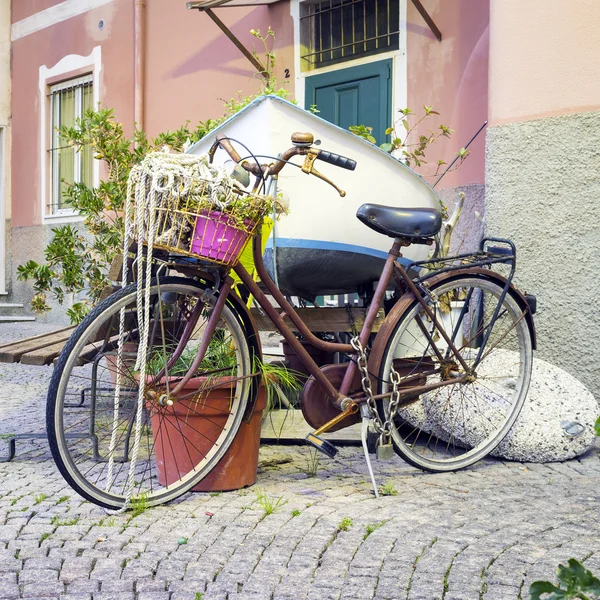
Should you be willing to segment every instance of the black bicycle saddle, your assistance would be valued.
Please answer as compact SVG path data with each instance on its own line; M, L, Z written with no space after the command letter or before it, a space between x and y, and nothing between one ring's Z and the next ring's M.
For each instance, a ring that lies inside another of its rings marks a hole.
M408 238L422 240L433 237L440 231L442 224L441 212L433 208L401 208L367 203L362 205L358 210L356 216L363 223L379 233L395 238Z

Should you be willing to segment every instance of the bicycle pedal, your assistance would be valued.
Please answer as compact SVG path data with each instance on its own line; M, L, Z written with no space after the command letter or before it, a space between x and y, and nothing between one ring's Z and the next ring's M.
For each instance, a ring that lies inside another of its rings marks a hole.
M385 444L378 444L376 454L378 460L391 460L394 456L394 451L392 443Z
M334 445L327 441L319 437L313 433L309 433L305 438L308 444L312 446L318 450L322 452L331 458L334 458L337 453L337 449Z

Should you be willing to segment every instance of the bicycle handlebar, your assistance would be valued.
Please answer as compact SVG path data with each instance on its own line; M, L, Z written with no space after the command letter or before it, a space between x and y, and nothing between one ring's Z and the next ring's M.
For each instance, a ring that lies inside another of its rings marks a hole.
M326 177L314 169L313 165L315 160L320 160L334 166L353 171L357 164L354 160L328 151L315 149L311 146L313 137L311 134L295 134L291 137L295 145L283 153L278 161L270 165L262 165L243 160L225 135L218 134L215 142L209 151L211 161L218 146L225 150L233 161L239 164L245 169L259 178L264 178L265 174L272 175L277 175L292 157L298 155L306 156L305 163L302 168L303 172L317 176L331 185L344 197L345 193ZM306 136L311 141L298 143L294 140L294 136Z
M335 166L352 171L356 168L357 162L351 159L337 154L322 150L320 150L318 154L317 159Z

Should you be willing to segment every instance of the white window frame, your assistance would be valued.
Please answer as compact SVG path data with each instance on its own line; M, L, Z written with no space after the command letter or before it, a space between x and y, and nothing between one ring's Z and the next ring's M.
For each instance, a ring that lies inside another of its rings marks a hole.
M60 112L60 100L55 94L67 89L73 88L75 93L75 118L80 118L83 113L83 88L85 84L91 83L93 92L93 75L86 75L84 76L67 80L57 84L51 85L49 90L50 96L50 163L51 167L50 174L50 207L55 207L58 203L58 198L61 194L61 182L59 178L59 161L55 159L55 155L53 151L61 143L59 134L56 130L55 125L59 118ZM74 167L74 183L81 183L81 152L75 152L73 157ZM73 209L67 208L54 208L50 214L57 216L74 214Z
M52 195L51 185L56 181L51 175L51 158L48 148L52 147L52 119L50 90L59 88L54 82L64 76L64 87L68 87L75 81L82 79L82 73L88 72L85 77L92 81L93 105L96 109L99 103L99 79L102 66L101 61L101 46L96 46L88 56L74 55L67 55L51 68L41 65L39 71L40 119L40 195L42 223L58 223L78 221L84 219L74 209L66 208L50 213L48 209L51 203ZM92 183L95 188L99 185L100 175L100 168L99 161L94 161L92 168Z
M392 78L392 115L396 115L399 109L406 108L408 100L407 65L407 0L399 0L399 14L400 18L399 35L399 49L374 55L345 61L329 66L303 71L301 69L301 56L302 52L300 34L300 4L308 0L290 0L290 14L292 18L294 27L294 63L295 79L294 94L299 106L306 108L305 103L305 81L307 77L389 59L393 59Z

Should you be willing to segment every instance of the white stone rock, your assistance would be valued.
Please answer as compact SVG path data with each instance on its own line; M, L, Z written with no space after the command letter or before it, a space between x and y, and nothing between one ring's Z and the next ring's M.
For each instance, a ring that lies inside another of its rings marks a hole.
M595 442L594 424L600 412L599 404L590 391L577 379L565 371L545 361L535 358L529 391L522 410L514 427L491 455L507 459L528 462L546 462L563 461L584 454ZM575 430L583 428L580 434L572 437L564 430L568 423L580 424L571 427Z
M600 407L591 392L580 382L564 370L540 359L534 359L530 387L521 412L514 426L492 455L510 460L541 463L567 460L585 453L595 442L594 424L600 412ZM507 409L507 403L515 389L515 379L510 377L494 378L495 373L516 373L518 366L518 356L516 352L499 350L495 352L493 361L484 362L477 371L483 384L476 383L472 386L465 386L460 396L450 395L450 388L438 390L434 393L422 395L420 401L400 411L399 415L414 426L446 442L451 438L454 444L470 447L479 442L491 432L495 421L502 421ZM565 429L570 430L578 435L569 435Z

